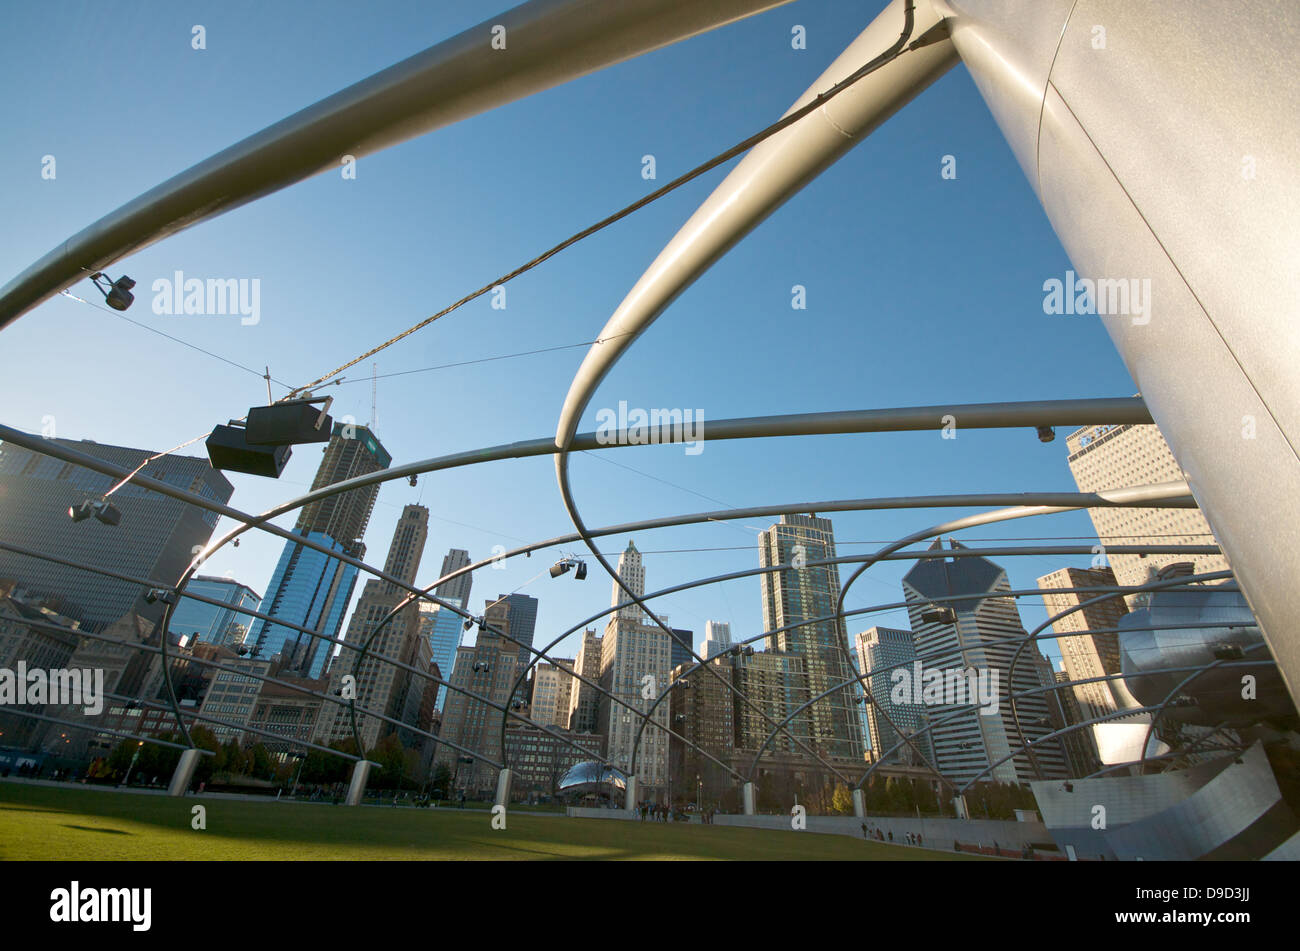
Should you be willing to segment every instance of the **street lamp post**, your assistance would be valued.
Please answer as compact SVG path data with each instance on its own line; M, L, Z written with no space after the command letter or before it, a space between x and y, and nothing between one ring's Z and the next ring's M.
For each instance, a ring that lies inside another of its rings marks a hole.
M123 781L122 786L129 786L129 779L139 757L140 751L143 746L143 741L139 741L134 752Z

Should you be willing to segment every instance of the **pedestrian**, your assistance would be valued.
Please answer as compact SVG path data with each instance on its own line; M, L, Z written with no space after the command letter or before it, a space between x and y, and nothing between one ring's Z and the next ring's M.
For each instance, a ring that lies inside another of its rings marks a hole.
M861 825L862 833L865 839L868 837L868 829L867 825L864 821Z
M917 832L917 846L923 846L923 840L921 834Z
M891 829L888 834L888 838L891 843L892 843L893 839L893 834Z

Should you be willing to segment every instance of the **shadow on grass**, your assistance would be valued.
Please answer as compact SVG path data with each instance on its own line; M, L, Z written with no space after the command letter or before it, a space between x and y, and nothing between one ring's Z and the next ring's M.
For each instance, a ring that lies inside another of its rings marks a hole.
M106 834L130 836L134 834L123 830L72 824L63 824L62 827L76 830L93 832Z

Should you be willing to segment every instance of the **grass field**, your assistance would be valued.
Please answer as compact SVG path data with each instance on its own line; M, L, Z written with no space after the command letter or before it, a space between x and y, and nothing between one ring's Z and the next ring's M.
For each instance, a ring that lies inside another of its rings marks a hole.
M506 830L493 830L489 813L470 810L332 806L327 804L261 802L190 797L182 800L94 789L0 783L0 860L372 860L591 859L678 860L687 859L775 860L980 860L975 857L858 840L847 836L680 824L663 824L509 813ZM207 829L192 830L192 808L205 805Z

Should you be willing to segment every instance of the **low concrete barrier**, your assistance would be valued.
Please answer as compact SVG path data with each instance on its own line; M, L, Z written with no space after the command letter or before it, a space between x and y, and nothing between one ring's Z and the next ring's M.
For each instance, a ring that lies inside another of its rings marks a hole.
M921 837L915 844L924 848L953 851L954 842L960 844L960 851L1019 859L1026 846L1035 846L1035 858L1044 859L1060 857L1052 854L1043 854L1040 847L1052 847L1052 838L1040 821L964 820L949 818L919 818L869 817L864 820L851 816L810 816L806 816L806 831L824 834L838 834L862 838L865 821L868 839L906 846L908 833ZM713 825L791 831L791 817L784 815L734 815L717 813L713 820ZM623 809L570 807L565 811L568 817L631 820L639 817Z

